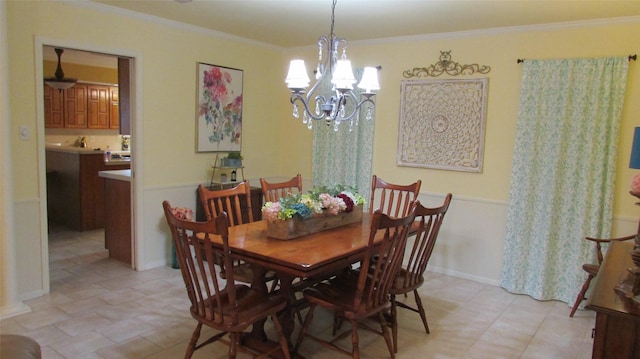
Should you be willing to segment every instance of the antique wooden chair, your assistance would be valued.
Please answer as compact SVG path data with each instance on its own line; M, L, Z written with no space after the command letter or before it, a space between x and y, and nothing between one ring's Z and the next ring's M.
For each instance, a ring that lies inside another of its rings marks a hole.
M195 350L219 340L229 344L228 358L235 358L238 351L255 354L252 350L243 347L240 342L243 331L257 322L272 318L280 346L274 346L264 356L281 351L285 358L290 358L287 341L283 334L276 314L287 306L286 297L270 295L266 296L260 291L243 284L235 284L233 270L227 273L226 283L219 278L214 264L214 257L219 256L226 266L231 266L232 256L228 241L228 219L226 213L222 212L213 219L206 222L196 222L184 220L174 216L169 201L164 201L163 206L166 219L171 231L182 275L191 305L190 310L192 316L198 322L186 350L185 358L191 358ZM216 330L215 334L207 340L198 343L203 324ZM222 251L216 251L209 240L210 236L219 236L222 240L223 246ZM229 337L228 341L222 338L228 333Z
M575 301L570 313L570 317L573 317L581 302L586 299L585 295L588 289L593 278L596 276L603 261L602 244L606 243L610 243L612 241L624 241L637 238L635 234L623 237L610 239L600 239L588 237L585 237L586 240L594 242L595 244L596 253L598 264L590 264L592 263L583 264L582 268L588 275Z
M414 183L407 185L401 185L388 183L374 175L372 178L369 212L372 214L376 209L380 209L383 214L394 217L402 217L407 215L411 202L417 200L421 185L421 180L418 180Z
M198 185L198 192L207 220L214 219L221 212L226 212L231 226L252 222L254 222L251 201L251 197L249 181L239 182L234 188L222 189L213 191L202 185ZM244 202L246 206L246 217L242 217L241 202Z
M252 222L254 221L251 200L250 185L248 179L231 188L218 190L210 190L206 187L202 185L198 185L198 192L207 220L214 220L221 212L226 212L231 226ZM251 265L243 261L235 260L233 264L234 275L235 279L247 283L252 283L254 274ZM275 273L269 271L265 277L265 281L268 282L275 279ZM226 269L221 266L221 274L224 278L226 274ZM241 207L244 203L246 210L242 212ZM241 215L246 212L245 216Z
M325 282L321 282L303 292L306 300L311 304L305 319L303 327L299 335L295 348L296 353L304 338L308 337L329 348L356 358L360 358L358 331L359 326L372 331L383 336L392 359L394 355L388 326L383 313L389 306L389 291L402 260L410 227L415 218L415 204L411 204L406 217L392 218L377 210L373 215L371 222L369 241L362 262L365 269L372 265L372 271L349 272ZM315 309L318 305L333 311L338 316L351 323L351 329L344 332L327 341L308 333ZM348 335L351 332L352 348L350 352L337 345L336 341ZM365 324L363 320L376 315L380 326L380 331ZM379 258L371 263L373 255ZM374 243L374 239L381 239L379 243Z
M426 333L430 333L425 312L418 290L424 282L424 273L435 245L443 220L452 199L452 194L448 192L442 205L435 208L428 208L419 204L416 209L416 221L419 225L417 228L415 240L411 246L411 250L408 254L408 258L404 259L402 267L396 276L393 285L390 290L391 297L391 323L394 349L397 354L397 337L398 327L396 310L397 306L419 313L423 323ZM416 304L416 308L405 303L396 301L396 295L406 294L413 291Z
M263 178L260 178L261 187L265 202L278 202L281 197L285 197L292 193L302 193L302 178L299 173L297 176L287 181L274 183L270 183Z

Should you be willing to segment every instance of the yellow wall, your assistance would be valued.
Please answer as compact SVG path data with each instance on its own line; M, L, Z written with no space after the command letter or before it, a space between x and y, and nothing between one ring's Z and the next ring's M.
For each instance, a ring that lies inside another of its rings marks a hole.
M375 151L373 169L374 173L387 180L398 183L410 183L419 178L423 180L422 191L440 193L452 192L457 195L490 200L507 201L510 182L510 174L518 107L522 66L515 61L520 58L529 59L623 56L639 53L640 18L633 21L604 23L558 28L550 27L533 31L500 31L432 36L397 42L385 42L377 44L349 44L348 55L355 66L381 65L380 78L381 89L376 97ZM489 77L489 87L483 173L472 173L396 166L398 124L400 111L400 89L403 71L417 67L425 67L439 61L440 51L451 51L452 60L461 64L477 64L491 66L491 71L485 75L461 76L452 77L445 74L436 79L480 77ZM628 164L634 127L640 124L640 61L631 61L629 68L627 90L620 137L615 204L615 215L635 217L639 214L633 197L628 194L630 179L636 171L628 169ZM304 57L308 66L314 66L316 53L312 48L288 50L287 58Z

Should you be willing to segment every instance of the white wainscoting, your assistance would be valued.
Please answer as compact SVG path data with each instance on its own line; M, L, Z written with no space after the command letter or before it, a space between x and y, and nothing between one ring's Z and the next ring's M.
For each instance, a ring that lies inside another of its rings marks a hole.
M501 275L507 207L507 202L456 196L455 194L445 219L429 265L428 270L492 285L499 286ZM144 217L145 249L143 265L137 270L143 270L170 264L171 249L170 242L171 238L163 214L161 203L166 199L174 206L183 206L196 209L196 183L166 187L145 188L144 193ZM614 236L636 232L638 222L636 218L614 218ZM421 193L419 199L425 206L436 206L442 203L446 194ZM259 184L258 179L250 179L251 184Z
M46 238L42 238L41 226L46 226L46 219L42 219L40 215L40 201L36 199L20 201L14 203L14 221L16 261L17 281L17 295L20 300L25 300L41 296L49 289L48 283L44 283L44 270L48 270L47 260L49 254L44 252L43 248L47 248Z
M452 202L446 215L433 253L429 263L428 270L492 285L499 286L501 275L503 259L507 209L507 202L461 197L454 194ZM637 232L638 218L614 218L613 223L613 237L628 235ZM443 201L445 195L420 193L419 200L426 206L439 206Z

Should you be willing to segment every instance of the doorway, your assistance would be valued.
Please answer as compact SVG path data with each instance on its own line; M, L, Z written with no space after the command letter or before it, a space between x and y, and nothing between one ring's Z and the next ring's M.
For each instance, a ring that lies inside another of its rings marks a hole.
M91 129L74 130L65 133L66 129L58 129L50 130L44 126L44 116L39 120L44 139L44 148L39 149L46 156L46 149L53 145L66 146L72 144L74 138L79 139L85 137L88 150L96 149L97 153L102 154L105 146L111 146L115 152L123 153L128 152L132 171L137 159L134 155L142 152L135 150L135 113L137 108L134 102L136 92L135 85L135 55L129 54L121 55L111 51L74 44L56 44L42 42L38 46L42 48L41 58L36 60L41 60L43 65L43 77L51 77L52 73L45 68L50 65L45 63L50 60L54 48L64 49L61 61L66 77L72 77L99 85L118 85L120 92L119 109L123 113L118 117L128 119L128 132L122 133L117 129L101 130ZM43 282L49 284L55 280L57 273L52 272L56 269L49 268L49 261L57 259L60 254L49 252L50 239L67 241L71 238L77 239L81 251L85 250L89 251L93 248L104 253L104 230L92 228L74 232L60 226L53 222L53 226L41 230L43 241L44 263ZM131 230L131 239L132 261L128 264L132 269L136 269L135 251L137 247L134 227L136 226L135 218L136 198L133 194L135 185L133 177L131 181L132 194L130 202L132 223ZM105 81L99 77L93 78L84 71L111 72L117 72L118 76L116 81ZM127 144L131 144L130 152L122 148L122 137L123 133L127 138ZM48 217L49 199L41 207L42 215ZM41 185L42 198L47 198L49 189ZM59 230L56 237L49 238L49 230ZM101 237L103 246L87 245L92 241L100 241ZM37 92L43 94L38 101L44 104L44 92ZM123 81L119 77L123 73L127 76ZM127 71L117 71L125 65ZM45 177L48 171L44 170L41 177ZM41 183L47 183L46 178L42 178ZM49 286L45 286L45 292L49 292ZM54 57L53 61L58 62Z

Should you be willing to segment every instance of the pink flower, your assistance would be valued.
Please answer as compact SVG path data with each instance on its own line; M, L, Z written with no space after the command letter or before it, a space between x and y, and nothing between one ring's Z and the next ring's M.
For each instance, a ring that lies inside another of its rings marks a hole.
M263 214L263 218L268 221L275 222L278 218L278 214L280 210L280 205L278 202L274 202L269 206L264 206L262 214Z

